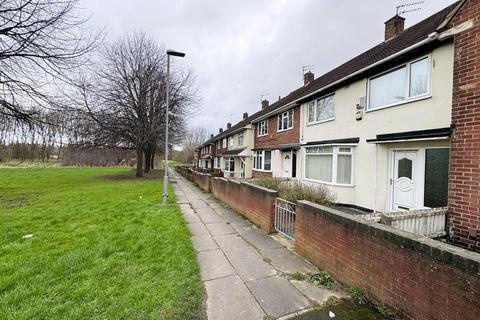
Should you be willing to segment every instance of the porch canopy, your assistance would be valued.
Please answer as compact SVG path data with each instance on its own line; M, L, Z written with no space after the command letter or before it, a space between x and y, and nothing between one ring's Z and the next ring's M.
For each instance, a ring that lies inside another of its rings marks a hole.
M375 139L366 139L367 143L371 143L376 144L397 142L410 141L436 140L448 139L452 132L452 127L446 127L448 128L443 128L424 130L413 131L396 133L385 134L381 134L377 135Z
M245 151L248 149L244 148L242 149L230 150L224 151L221 155L221 156L228 157L243 157L248 156L247 152Z

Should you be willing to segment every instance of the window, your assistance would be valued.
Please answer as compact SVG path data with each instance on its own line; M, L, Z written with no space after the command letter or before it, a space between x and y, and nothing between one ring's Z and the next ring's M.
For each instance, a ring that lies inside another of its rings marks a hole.
M264 136L268 134L268 122L269 121L265 120L258 123L257 128L258 132L257 135L260 136Z
M243 145L244 141L244 133L242 132L238 134L238 145L241 146Z
M228 139L228 145L229 147L233 147L234 143L234 137L232 136L231 135Z
M434 149L426 149L425 166L424 204L424 206L434 208L447 206L448 194L448 179L449 157L449 148L436 148Z
M345 185L352 185L352 147L332 146L326 146L324 147L312 147L306 148L305 178L323 182Z
M225 137L223 140L222 138L222 147L225 148L227 147L227 141Z
M278 131L282 131L287 130L293 127L293 110L289 110L289 111L283 113L278 116Z
M217 150L221 148L221 143L222 142L218 141L216 143Z
M214 168L219 169L221 164L221 158L219 157L215 157L214 160Z
M399 103L420 97L425 96L429 94L430 71L430 60L428 56L419 60L412 62L369 80L369 98L368 109L370 110L387 106Z
M235 159L232 157L226 157L225 160L225 168L224 166L225 171L234 172L235 170Z
M308 107L308 124L317 123L334 119L335 117L335 109L334 94L309 102Z
M256 151L254 152L253 161L253 167L255 170L264 171L271 171L272 168L271 163L271 151L269 150L265 150L261 151Z

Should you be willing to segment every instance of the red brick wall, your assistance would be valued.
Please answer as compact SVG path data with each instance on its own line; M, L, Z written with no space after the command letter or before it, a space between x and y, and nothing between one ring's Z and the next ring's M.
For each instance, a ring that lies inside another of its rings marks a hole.
M201 173L194 171L192 173L192 178L193 182L197 184L199 187L205 191L209 192L210 190L210 182L211 176L212 175L208 174Z
M480 252L480 0L471 0L467 2L454 18L449 27L455 26L472 19L474 26L456 35L454 39L455 50L454 61L452 122L455 126L451 141L450 173L448 206L451 231L450 236L452 240Z
M388 226L368 223L350 215L303 201L297 203L296 224L296 249L299 254L330 273L341 282L351 286L355 285L365 289L370 297L397 308L413 319L478 319L480 314L480 255L433 240L396 230Z
M211 181L211 191L215 197L240 213L267 232L273 232L274 214L274 203L275 199L278 195L278 192L260 187L247 183L224 179L225 178L213 178Z
M254 144L256 148L262 147L273 146L278 146L284 144L299 143L300 127L300 106L294 108L294 124L292 129L285 131L277 132L278 126L278 115L273 116L268 119L268 134L265 136L259 137L256 129L255 134Z
M265 172L252 170L252 177L255 178L272 178L272 172Z

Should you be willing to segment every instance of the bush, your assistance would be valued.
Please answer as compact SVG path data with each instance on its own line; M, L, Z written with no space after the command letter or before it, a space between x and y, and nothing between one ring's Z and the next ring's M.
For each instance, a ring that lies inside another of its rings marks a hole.
M275 190L279 192L279 197L291 202L295 202L298 200L306 200L323 205L331 205L335 200L335 196L330 190L323 186L317 184L316 186L303 184L298 181L288 181L271 178L263 178L254 181L255 184L270 189Z

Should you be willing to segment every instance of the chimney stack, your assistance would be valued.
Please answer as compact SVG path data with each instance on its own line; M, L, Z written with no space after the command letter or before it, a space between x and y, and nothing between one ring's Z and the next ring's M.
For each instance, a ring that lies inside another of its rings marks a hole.
M385 22L385 41L386 41L397 36L404 31L405 19L405 18L398 15L398 14L393 17Z
M246 112L244 113L243 114L243 120L246 120L248 117L248 113Z
M222 133L223 132L223 128L219 128L219 133Z
M304 85L306 85L314 81L314 74L310 71L308 71L308 72L304 74Z
M231 123L229 123L231 122L227 123L227 129L230 129L231 127Z
M268 107L269 105L269 101L265 99L261 101L262 110Z
M214 136L214 134L211 134L210 136L211 140Z

